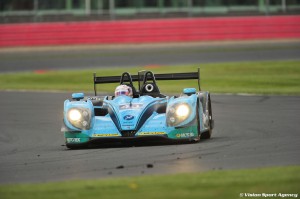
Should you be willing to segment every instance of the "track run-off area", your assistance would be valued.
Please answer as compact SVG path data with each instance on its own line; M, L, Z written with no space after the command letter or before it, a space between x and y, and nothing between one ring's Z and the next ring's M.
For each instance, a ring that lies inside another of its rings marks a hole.
M0 107L2 112L0 122L1 127L0 146L0 183L43 182L75 179L104 178L108 177L171 173L231 169L254 168L300 164L299 158L300 154L299 147L300 138L299 131L300 109L298 105L300 97L274 96L252 96L212 95L212 101L215 124L212 138L208 140L203 140L195 144L128 146L115 145L110 147L104 146L97 148L77 150L67 150L64 144L63 133L59 132L62 121L63 100L71 95L64 93L12 92L1 92Z

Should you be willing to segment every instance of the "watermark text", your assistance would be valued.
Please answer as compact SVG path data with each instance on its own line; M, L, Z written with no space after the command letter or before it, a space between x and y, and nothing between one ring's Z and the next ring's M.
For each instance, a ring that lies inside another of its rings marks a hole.
M247 198L245 197L254 198L298 198L298 193L240 193L240 197L244 197Z

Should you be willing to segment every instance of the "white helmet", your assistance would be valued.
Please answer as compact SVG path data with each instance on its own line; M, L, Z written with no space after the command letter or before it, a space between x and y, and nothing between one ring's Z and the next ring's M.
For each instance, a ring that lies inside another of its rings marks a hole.
M116 87L115 92L115 97L117 97L123 95L129 96L132 97L133 95L132 88L130 86L124 85L120 85Z

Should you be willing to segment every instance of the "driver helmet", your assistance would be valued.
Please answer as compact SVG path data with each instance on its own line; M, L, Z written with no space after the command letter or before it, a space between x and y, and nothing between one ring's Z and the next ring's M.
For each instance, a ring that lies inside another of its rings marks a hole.
M116 87L115 92L115 97L116 97L124 95L131 97L132 97L133 94L132 89L130 86L124 85L120 85Z

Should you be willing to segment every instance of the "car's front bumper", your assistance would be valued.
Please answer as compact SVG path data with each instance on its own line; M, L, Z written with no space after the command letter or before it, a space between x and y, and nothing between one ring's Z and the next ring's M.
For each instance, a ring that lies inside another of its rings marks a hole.
M190 142L194 141L198 141L197 139L193 137L176 139L167 137L168 136L162 136L152 135L150 136L146 136L126 137L109 137L93 138L89 138L89 140L85 140L84 142L79 142L82 139L77 139L78 142L71 142L66 142L66 146L69 148L79 148L92 146L104 144L124 144L137 145L158 144L176 144Z

